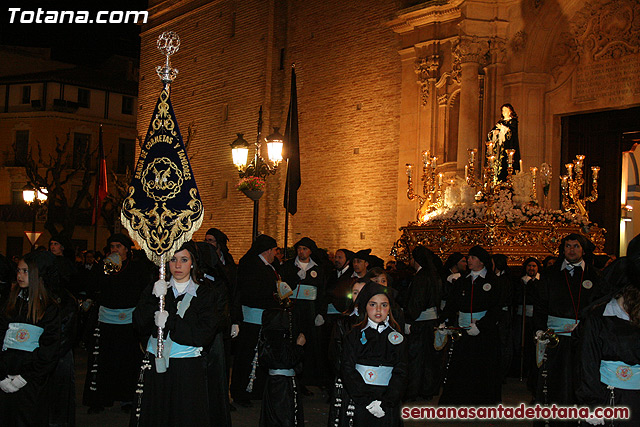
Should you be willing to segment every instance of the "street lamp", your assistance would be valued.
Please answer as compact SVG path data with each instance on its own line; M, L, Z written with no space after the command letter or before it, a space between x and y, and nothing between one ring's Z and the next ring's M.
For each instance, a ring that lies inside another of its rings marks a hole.
M23 199L28 206L32 207L33 211L32 232L35 239L36 221L37 213L41 205L44 205L48 197L48 192L46 188L42 188L34 189L31 185L27 184L23 189ZM32 250L35 249L35 241L32 244Z
M275 174L279 165L282 160L283 136L279 133L278 128L274 128L274 132L266 138L267 152L267 161L262 157L261 152L262 140L261 136L262 128L262 105L259 112L258 126L254 157L247 165L250 144L244 139L242 133L237 133L237 138L231 145L233 162L237 169L240 178L258 178L265 180L268 175ZM254 202L252 239L256 239L258 232L258 223L259 201L263 194L264 181L260 186L253 185L246 188L241 188L241 191Z

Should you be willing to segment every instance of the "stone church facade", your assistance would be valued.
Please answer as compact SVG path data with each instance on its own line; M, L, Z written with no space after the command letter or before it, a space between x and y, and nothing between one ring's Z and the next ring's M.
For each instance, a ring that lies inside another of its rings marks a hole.
M419 2L396 0L337 0L150 1L150 23L143 27L138 132L145 134L161 86L154 68L163 62L155 41L163 31L176 31L183 43L171 62L180 72L172 87L172 101L184 135L189 127L194 132L189 152L205 207L205 220L197 239L212 225L228 233L233 254L238 256L250 246L252 203L234 187L239 177L231 160L230 144L241 131L249 142L255 141L258 107L264 107L264 137L274 127L285 128L292 62L297 73L302 183L298 196L298 213L289 220L289 244L309 235L323 248L373 248L374 253L384 258L399 235L398 228L415 219L417 204L407 199L406 163L419 164L424 149L438 156L439 170L447 176L463 175L469 147L481 150L485 136L499 117L499 108L504 102L514 105L520 119L520 145L524 168L550 163L554 174L551 201L558 200L558 178L562 163L575 155L563 131L563 117L640 107L640 3L636 0L460 0ZM260 204L259 229L283 242L284 233L283 195L285 174L284 167L267 179L267 191Z

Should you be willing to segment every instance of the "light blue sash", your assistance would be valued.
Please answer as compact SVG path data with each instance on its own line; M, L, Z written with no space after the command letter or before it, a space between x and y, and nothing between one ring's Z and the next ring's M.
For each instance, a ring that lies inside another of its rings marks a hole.
M312 301L317 299L317 288L314 286L302 284L298 284L298 286L293 291L292 299L304 300L308 300Z
M634 365L630 366L618 361L610 361L602 360L600 366L601 381L606 384L620 389L633 390L640 390L640 365Z
M425 310L423 310L415 321L420 321L433 320L438 318L437 313L436 307L431 307Z
M566 318L557 317L549 315L547 322L547 327L553 330L557 335L564 336L570 336L573 328L577 324L576 319Z
M327 314L340 314L340 313L332 303L329 303L327 309Z
M258 325L262 325L262 314L265 309L254 308L242 305L242 311L244 322Z
M135 308L119 309L112 309L100 306L99 311L99 322L110 324L132 324L132 314Z
M460 312L459 314L458 321L458 326L461 328L466 328L470 327L472 319L471 314L471 313ZM477 320L476 321L481 319L486 315L487 311L481 311L479 312L474 312L473 315L473 320Z
M295 376L295 372L294 369L269 369L269 375L275 376L280 375L280 376L293 377Z
M356 364L356 369L360 374L366 384L373 385L384 386L388 386L392 375L393 367L389 366L371 366Z
M32 352L39 347L39 339L44 330L43 328L33 325L25 323L9 323L9 327L5 334L2 350L4 351L9 348L23 351Z

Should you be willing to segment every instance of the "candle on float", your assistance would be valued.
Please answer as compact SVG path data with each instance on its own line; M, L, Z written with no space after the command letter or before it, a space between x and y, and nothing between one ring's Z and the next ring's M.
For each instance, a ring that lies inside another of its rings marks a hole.
M519 161L519 170L522 171L523 171L523 162L521 158Z
M468 167L466 164L464 167L464 175L466 181L468 178Z
M440 173L438 175L438 185L441 186L442 186L443 180L443 175L444 174Z
M412 165L410 164L406 164L406 173L408 177L408 178L412 178Z
M592 166L591 168L593 177L593 181L597 181L598 177L598 173L600 169L600 167L596 166Z
M423 162L426 168L429 164L429 152L427 151L423 151Z
M435 157L432 157L432 162L431 164L433 169L435 170L437 166L437 156L433 156Z
M574 165L571 163L567 163L566 165L565 163L566 170L567 168L568 178L570 178L573 174L573 169Z

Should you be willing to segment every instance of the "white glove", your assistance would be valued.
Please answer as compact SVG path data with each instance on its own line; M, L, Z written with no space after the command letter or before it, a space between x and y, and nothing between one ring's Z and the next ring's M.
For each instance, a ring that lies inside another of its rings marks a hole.
M156 311L154 314L154 319L155 325L161 328L164 328L169 315L170 314L166 311Z
M322 326L325 322L325 321L322 315L320 314L318 314L315 319L314 322L316 327Z
M169 284L164 280L160 279L154 283L152 294L157 297L165 296L166 295Z
M404 328L405 335L409 335L410 333L411 325L407 323Z
M545 345L549 343L549 340L547 339L542 339L542 337L544 333L542 330L538 330L535 334L535 340L539 342L541 344Z
M439 334L444 335L450 335L452 330L446 329L446 325L445 323L441 323L438 327L437 331L435 331Z
M239 325L235 324L231 325L231 330L230 334L231 338L234 338L238 336L239 332Z
M366 408L371 414L378 418L380 418L384 417L385 413L383 409L381 407L381 401L375 400L370 403Z
M585 419L585 421L587 424L594 425L605 425L605 422L603 418L589 418Z
M477 327L475 323L471 323L470 328L466 331L468 335L473 336L475 336L479 335L480 331Z
M11 383L17 390L23 387L27 384L27 381L20 375L13 376L13 377ZM12 376L9 376L10 379Z
M8 393L13 393L19 390L19 388L12 384L12 378L8 377L1 381L0 382L0 388L3 392Z

